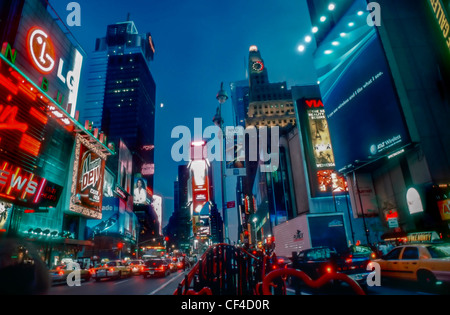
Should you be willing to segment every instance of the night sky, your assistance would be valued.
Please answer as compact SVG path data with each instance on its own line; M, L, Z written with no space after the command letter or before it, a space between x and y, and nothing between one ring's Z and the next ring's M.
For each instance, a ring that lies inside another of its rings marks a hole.
M139 33L151 32L156 51L154 60L151 64L151 71L157 85L156 102L155 173L154 193L164 196L163 211L163 227L167 223L173 209L173 184L177 176L177 164L172 159L170 153L171 147L178 139L171 139L171 130L178 125L188 126L193 134L193 118L203 118L203 128L212 124L212 119L218 104L215 98L222 82L230 95L230 82L247 79L246 74L248 51L251 45L257 45L267 66L270 83L286 81L289 88L294 85L315 84L317 80L311 59L311 51L300 53L297 49L311 29L306 0L131 0L127 1L109 0L78 0L81 7L81 27L74 26L69 28L88 56L94 50L96 38L105 37L107 25L126 21L128 13L135 23ZM70 0L54 0L50 2L64 22L70 12L65 9ZM225 105L225 125L232 125L231 98ZM80 93L83 94L89 62L88 57L84 62ZM80 95L79 102L85 99Z

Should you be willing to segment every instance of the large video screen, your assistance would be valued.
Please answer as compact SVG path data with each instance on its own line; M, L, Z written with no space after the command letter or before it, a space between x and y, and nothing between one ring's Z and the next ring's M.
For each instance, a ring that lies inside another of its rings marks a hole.
M393 153L408 144L410 140L384 51L379 38L376 27L367 25L367 2L363 0L356 0L347 12L317 49L314 58L319 77L320 87L332 141L336 167L339 172L348 172L360 163L368 163L382 157Z

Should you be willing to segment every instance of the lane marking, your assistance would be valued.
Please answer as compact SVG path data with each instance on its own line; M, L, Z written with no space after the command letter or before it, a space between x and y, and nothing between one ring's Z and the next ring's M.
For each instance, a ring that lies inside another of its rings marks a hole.
M148 294L149 295L153 295L157 292L161 290L171 283L172 282L179 278L180 276L184 276L185 274L186 273L182 273L173 278L172 279L161 286Z

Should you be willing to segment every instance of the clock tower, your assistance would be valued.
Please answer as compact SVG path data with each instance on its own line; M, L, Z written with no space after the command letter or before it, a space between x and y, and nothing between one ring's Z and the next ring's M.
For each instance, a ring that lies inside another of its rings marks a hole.
M249 61L248 65L249 83L249 104L246 116L246 126L251 125L257 127L268 126L266 127L277 126L289 129L295 125L296 121L291 92L287 87L286 82L270 83L268 77L268 72L257 46L250 46L249 51Z
M249 50L249 72L250 88L263 84L268 84L268 74L263 60L257 46L251 46Z

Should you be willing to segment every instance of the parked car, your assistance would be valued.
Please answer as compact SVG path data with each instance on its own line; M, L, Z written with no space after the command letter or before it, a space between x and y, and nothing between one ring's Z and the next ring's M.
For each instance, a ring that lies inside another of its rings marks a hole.
M70 265L60 265L48 271L51 278L53 284L66 283L68 275L75 271L77 269L73 268L69 268L72 266ZM88 281L91 279L91 275L89 271L83 269L79 269L80 276L80 280L83 281ZM75 276L72 280L76 280Z
M170 272L170 267L166 259L160 258L155 258L157 259L152 259L145 261L145 266L142 273L144 278L155 276L161 276L165 277L169 275L170 275L171 271Z
M370 272L367 270L367 266L370 261L369 256L351 256L348 251L343 253L339 253L334 249L327 247L316 247L300 252L293 261L293 268L301 270L307 274L311 279L315 280L328 273L339 272L347 275L352 279L359 283L362 288L366 288L367 285L366 280Z
M138 275L142 274L142 271L145 266L144 261L142 260L131 260L127 262L126 265L130 267L133 275Z
M101 264L96 267L90 269L91 275L97 282L104 278L111 279L120 279L125 276L129 278L132 274L131 267L126 265L120 260L114 260L116 261L111 261Z
M380 265L382 277L399 279L416 281L429 288L435 286L438 281L448 283L450 283L450 244L410 244L395 247L389 253L374 261Z

